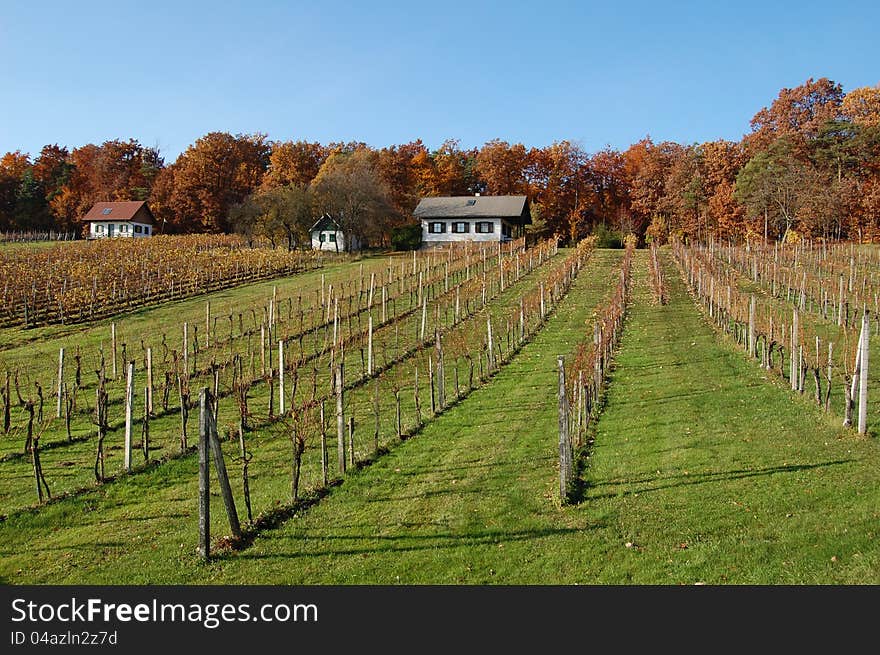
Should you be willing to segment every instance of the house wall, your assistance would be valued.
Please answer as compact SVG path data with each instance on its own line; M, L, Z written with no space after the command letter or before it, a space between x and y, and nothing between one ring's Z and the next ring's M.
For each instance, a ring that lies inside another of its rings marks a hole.
M326 230L315 230L311 232L311 242L313 250L318 250L332 252L344 252L346 248L345 236L342 231ZM358 250L360 244L355 237L352 247L353 250ZM334 233L336 237L336 242L329 241L329 236ZM324 241L319 240L322 234L324 235Z
M153 232L153 226L145 223L140 223L132 221L94 221L90 223L89 238L107 238L110 234L110 224L114 226L113 236L125 238L144 238L152 236ZM135 229L136 224L141 227L141 233L137 233ZM103 226L103 231L98 228ZM122 226L126 226L125 230Z
M510 240L502 234L502 223L506 223L510 228L512 239L517 232L517 227L510 224L500 218L453 218L433 219L422 218L422 242L427 245L473 241L474 242L497 242ZM479 222L493 222L493 233L475 233L475 223ZM451 231L453 222L469 222L469 231L465 233L455 233ZM442 222L446 224L446 231L442 233L429 233L429 224L434 222Z

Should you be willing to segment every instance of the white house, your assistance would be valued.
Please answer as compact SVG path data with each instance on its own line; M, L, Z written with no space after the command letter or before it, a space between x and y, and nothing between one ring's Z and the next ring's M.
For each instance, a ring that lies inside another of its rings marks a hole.
M336 252L356 251L360 249L362 244L356 236L349 235L350 247L346 249L346 236L336 221L329 214L324 214L310 229L312 248L318 250Z
M504 242L522 237L525 225L533 223L527 196L477 196L434 197L421 199L414 212L414 217L421 221L423 246L437 246L455 242L473 241L478 242Z
M97 238L118 237L139 238L150 237L154 232L155 220L145 201L123 201L119 202L97 202L81 220L90 224L87 238Z

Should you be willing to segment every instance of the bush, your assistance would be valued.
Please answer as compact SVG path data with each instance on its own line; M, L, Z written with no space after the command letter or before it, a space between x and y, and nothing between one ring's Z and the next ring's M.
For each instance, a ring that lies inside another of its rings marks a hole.
M420 224L412 224L393 228L391 232L391 243L394 250L415 250L420 248L422 237L422 228Z
M606 225L603 223L595 226L593 230L593 234L597 239L596 248L623 248L623 241L620 234L612 230Z

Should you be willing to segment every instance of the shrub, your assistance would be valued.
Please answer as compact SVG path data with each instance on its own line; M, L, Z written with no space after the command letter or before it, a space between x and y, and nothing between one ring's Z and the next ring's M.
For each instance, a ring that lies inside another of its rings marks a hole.
M597 239L596 248L623 248L623 241L619 233L610 229L606 224L602 223L595 226L593 230L593 234Z
M391 232L391 243L394 250L415 250L421 247L422 233L422 229L420 224L411 224L393 228Z

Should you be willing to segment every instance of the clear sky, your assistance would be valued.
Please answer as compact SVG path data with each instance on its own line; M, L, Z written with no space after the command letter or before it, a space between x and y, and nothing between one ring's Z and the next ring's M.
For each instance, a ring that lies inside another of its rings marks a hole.
M0 0L0 153L17 149L36 154L45 143L76 146L120 137L159 147L169 163L198 137L210 131L263 132L272 140L363 141L377 148L421 138L430 149L453 137L464 147L479 146L493 137L537 147L568 138L592 153L608 144L621 150L648 134L656 141L700 142L719 138L738 139L749 130L750 117L773 100L781 88L796 86L810 78L830 77L847 90L880 82L880 2L839 0L832 2L754 0L689 2L641 1L565 2L557 0L490 2L308 2L253 0L248 2Z

